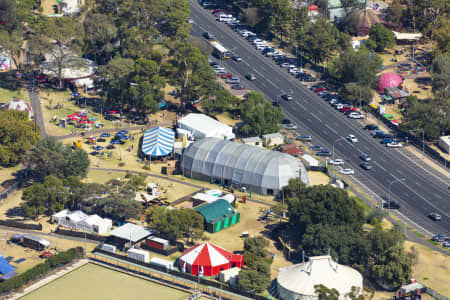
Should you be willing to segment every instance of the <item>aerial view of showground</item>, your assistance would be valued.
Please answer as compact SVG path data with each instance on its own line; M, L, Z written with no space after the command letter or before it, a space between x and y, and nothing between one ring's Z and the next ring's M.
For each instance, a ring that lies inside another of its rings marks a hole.
M2 0L0 6L0 299L9 299L279 299L448 299L450 295L450 160L450 69L448 4L445 0L337 1L125 0L109 1Z

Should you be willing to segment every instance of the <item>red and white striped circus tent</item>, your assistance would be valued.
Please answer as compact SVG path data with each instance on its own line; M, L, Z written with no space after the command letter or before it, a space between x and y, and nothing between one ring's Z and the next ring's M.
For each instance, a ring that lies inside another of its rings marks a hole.
M185 250L179 260L180 269L193 275L198 275L198 274L206 276L217 276L220 271L229 269L233 267L237 267L242 268L244 261L244 256L242 255L234 254L222 248L208 242L204 243Z

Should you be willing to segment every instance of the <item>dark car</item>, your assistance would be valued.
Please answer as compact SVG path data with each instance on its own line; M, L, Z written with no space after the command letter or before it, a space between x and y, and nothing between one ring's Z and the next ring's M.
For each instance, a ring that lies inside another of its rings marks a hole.
M320 156L324 156L328 157L331 156L331 152L327 150L323 150L316 153L316 155Z
M119 140L121 139L113 139L109 142L114 145L115 144L119 144L123 143Z
M289 119L286 118L282 120L282 124L289 124L293 122Z
M207 39L210 40L214 39L214 37L211 33L207 32L204 32L203 36Z
M103 150L104 148L104 147L97 145L98 146L94 146L93 149L97 151Z
M437 242L441 242L448 241L450 240L450 235L444 234L439 234L434 236L430 239Z
M430 218L435 221L440 221L441 219L441 215L437 213L433 213L435 212L431 213L427 216Z
M280 107L280 102L278 101L272 101L272 105L276 107Z
M393 139L389 137L385 137L381 140L381 144L386 144L395 143L395 139L394 141Z
M240 83L236 83L236 84L231 85L231 88L237 90L241 90L245 89L245 86L244 85Z
M110 133L102 133L101 136L102 138L106 138L110 137Z
M372 169L372 165L370 165L370 164L366 162L363 162L360 164L361 168L362 168L366 170L370 170Z
M366 162L370 161L371 159L369 155L367 154L362 154L358 157L360 157L360 159Z
M256 80L256 76L254 74L250 73L251 74L244 75L246 76L244 77L250 81L252 81Z
M367 130L377 130L379 127L377 125L373 124L369 124L365 126L364 129Z
M111 144L106 147L106 148L110 150L113 149L117 148L112 144Z
M287 101L292 101L293 99L293 98L292 94L288 93L281 95L281 99L282 98Z
M396 202L391 200L392 201L383 201L382 203L382 207L388 209L398 209L400 208L400 204Z
M313 151L320 151L324 149L322 146L316 145L312 145L314 146L310 146L309 149L311 149Z

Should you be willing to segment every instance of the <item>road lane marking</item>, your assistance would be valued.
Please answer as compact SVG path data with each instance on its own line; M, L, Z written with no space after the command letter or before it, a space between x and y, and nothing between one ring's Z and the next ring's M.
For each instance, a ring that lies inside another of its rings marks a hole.
M388 171L382 166L382 165L375 161L374 160L374 164L378 166L378 167L386 172Z
M310 114L320 122L322 122L322 120L315 115L315 114L311 112Z
M337 135L338 135L337 131L329 126L328 124L325 124L326 127Z

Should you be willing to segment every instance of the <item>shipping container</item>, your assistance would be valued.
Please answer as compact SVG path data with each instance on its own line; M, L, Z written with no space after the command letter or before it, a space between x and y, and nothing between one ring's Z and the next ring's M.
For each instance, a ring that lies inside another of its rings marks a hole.
M149 247L161 250L167 250L169 246L169 241L158 237L151 237L146 240L146 243Z
M107 244L103 244L101 249L108 252L112 253L116 253L116 246Z
M127 251L127 257L128 257L135 260L147 263L151 262L150 261L150 256L149 252L143 250L132 248Z

